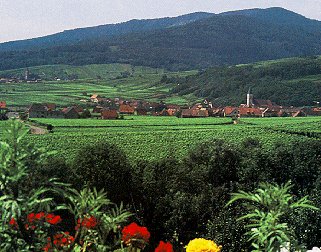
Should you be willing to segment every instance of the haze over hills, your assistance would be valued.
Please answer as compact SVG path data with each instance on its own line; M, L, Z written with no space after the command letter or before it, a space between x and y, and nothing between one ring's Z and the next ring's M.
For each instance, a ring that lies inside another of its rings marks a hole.
M321 22L309 19L290 11L280 8L269 8L237 11L218 14L202 13L197 13L169 19L145 20L135 20L120 24L80 29L31 40L0 44L0 57L7 60L0 62L0 69L7 69L48 64L67 64L74 65L120 63L165 68L172 70L193 69L201 69L216 65L229 65L298 56L307 56L321 54Z

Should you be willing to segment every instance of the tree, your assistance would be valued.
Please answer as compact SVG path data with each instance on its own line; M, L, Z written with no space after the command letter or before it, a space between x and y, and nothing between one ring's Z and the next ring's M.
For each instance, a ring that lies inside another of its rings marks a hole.
M101 142L94 145L89 145L80 149L73 162L73 169L75 173L76 181L75 187L79 187L81 185L86 184L90 187L95 187L99 190L104 189L107 193L109 198L116 203L123 201L127 203L131 200L131 167L125 154L125 153L116 146L106 142Z

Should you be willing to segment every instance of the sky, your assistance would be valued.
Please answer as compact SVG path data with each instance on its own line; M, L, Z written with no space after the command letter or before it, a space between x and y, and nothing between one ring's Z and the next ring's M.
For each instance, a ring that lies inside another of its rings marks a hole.
M87 27L104 24L124 22L133 19L146 19L164 17L171 17L198 11L202 11L215 13L219 13L227 11L254 8L281 7L288 9L313 19L321 20L321 0L0 0L0 42L10 41L37 37L60 32L65 30L83 27Z

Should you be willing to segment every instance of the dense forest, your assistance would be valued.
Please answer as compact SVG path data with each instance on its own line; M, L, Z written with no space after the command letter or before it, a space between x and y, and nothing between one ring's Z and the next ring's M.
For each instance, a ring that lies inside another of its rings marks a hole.
M192 93L199 97L208 98L216 105L238 105L247 101L245 99L247 91L251 88L255 98L260 99L268 99L280 105L297 106L308 106L315 105L315 101L321 101L321 85L320 81L321 69L321 57L309 57L307 58L294 58L277 61L265 62L254 64L224 67L217 67L211 68L196 75L183 78L171 78L163 77L162 81L166 83L177 83L176 87L172 89L172 93L183 95Z
M26 50L15 51L5 50L0 53L0 58L7 59L0 62L0 70L40 65L63 64L77 65L111 63L125 63L177 70L188 69L203 69L215 65L225 65L254 62L262 60L274 59L297 56L305 56L321 54L321 41L320 22L307 19L295 13L279 8L272 8L265 10L254 10L246 12L227 13L218 15L201 15L202 19L182 25L173 27L163 26L163 29L146 29L141 31L115 36L111 38L107 36L91 37L80 41L76 40L68 44L62 44L54 41L44 48L33 46ZM10 47L10 43L1 46ZM308 26L312 28L306 30ZM15 50L19 49L18 45Z

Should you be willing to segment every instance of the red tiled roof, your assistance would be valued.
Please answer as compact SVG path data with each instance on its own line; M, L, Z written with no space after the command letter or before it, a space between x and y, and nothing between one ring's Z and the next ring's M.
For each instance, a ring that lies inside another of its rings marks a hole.
M184 117L208 117L209 115L207 110L203 110L189 109L183 109L182 112L181 116Z
M91 99L95 99L100 98L100 95L96 94L93 94L91 97Z
M235 107L233 107L228 106L224 108L224 113L227 115L231 114L235 109L239 109Z
M103 119L114 119L118 118L118 114L116 110L103 110L101 113L102 120Z
M135 109L129 105L126 105L122 104L124 105L120 105L119 110L120 113L131 114L133 114L135 111Z
M239 108L239 114L242 115L255 115L260 116L262 115L262 111L258 108Z

